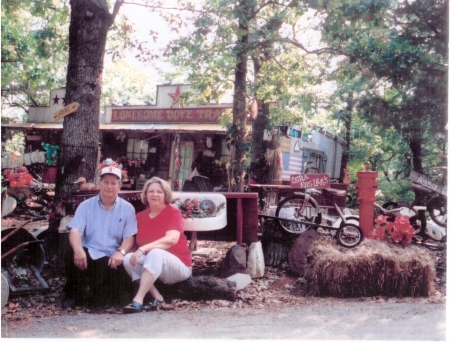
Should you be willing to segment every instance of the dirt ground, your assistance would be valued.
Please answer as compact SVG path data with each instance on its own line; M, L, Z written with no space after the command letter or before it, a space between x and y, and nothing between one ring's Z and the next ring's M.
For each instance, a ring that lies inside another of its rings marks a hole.
M299 286L297 277L290 272L287 264L277 267L266 267L265 274L262 278L255 279L244 289L239 291L235 302L220 300L203 301L193 302L174 299L165 303L158 309L162 312L198 312L198 314L212 311L231 310L258 312L280 312L289 308L308 307L325 307L356 303L379 304L388 305L394 303L407 306L411 303L411 308L417 308L429 304L438 304L445 312L446 294L446 251L435 251L429 250L437 265L437 276L435 280L436 290L431 297L405 298L369 297L348 299L332 298L307 297ZM8 302L2 310L2 337L13 336L4 336L3 332L11 332L11 328L27 327L33 321L43 322L53 318L63 319L70 316L77 319L86 315L121 314L121 307L109 307L95 310L84 307L77 307L73 309L62 309L60 303L64 281L64 277L58 269L58 256L54 255L50 260L46 260L41 274L50 288L49 292L10 297ZM207 257L203 256L194 256L193 275L213 275L219 271L220 263L228 249L235 244L211 241L198 241L198 248L206 247L215 249L216 252ZM12 218L2 219L2 229L15 227L22 221Z

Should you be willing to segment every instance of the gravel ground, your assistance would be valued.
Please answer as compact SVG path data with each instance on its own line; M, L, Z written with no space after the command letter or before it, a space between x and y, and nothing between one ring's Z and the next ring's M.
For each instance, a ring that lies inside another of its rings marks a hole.
M116 314L80 314L2 322L2 338L105 338L117 340L122 338L131 339L143 338L150 339L200 339L211 340L215 339L228 340L268 340L277 339L300 340L372 340L445 341L446 337L445 304L406 303L350 300L344 300L329 302L317 301L317 298L309 298L305 303L292 306L235 309L222 307L213 309L174 311L162 311L130 315Z
M158 310L163 313L189 312L192 317L209 317L217 312L219 323L223 309L230 318L241 315L247 312L265 317L263 313L270 313L275 320L277 316L289 317L289 310L310 310L310 315L317 318L317 327L325 322L332 323L334 319L342 320L342 314L348 315L347 304L355 307L356 312L366 306L376 317L385 315L384 309L394 305L406 315L425 315L422 319L428 320L433 312L445 312L446 294L446 251L429 251L437 264L436 292L431 297L407 298L369 297L348 299L334 298L305 297L296 282L297 278L289 272L287 264L277 268L266 267L264 278L255 279L244 289L239 291L235 302L217 300L193 302L175 299L162 305ZM49 337L89 337L79 335L83 327L83 317L95 317L104 321L105 319L114 321L118 317L123 317L120 307L111 307L95 310L84 307L77 307L73 309L62 309L59 304L65 279L57 269L58 260L55 256L46 262L41 274L50 287L50 292L12 297L2 310L2 337L44 337L48 330L38 334L28 329L31 325L38 324L44 326L46 321L50 325L52 321L57 319L60 333ZM215 249L216 252L207 257L194 257L193 275L212 275L219 271L220 263L226 252L235 243L228 243L209 241L199 241L198 248L206 247ZM333 319L314 311L325 307L330 308L335 307L338 311L333 313ZM66 324L72 319L76 320L78 328L63 329L65 334L61 333L61 324ZM12 227L18 223L11 219L2 219L2 227ZM445 313L443 321L444 328L435 326L438 340L445 331ZM278 338L294 338L293 336L279 331L277 336L286 336ZM358 335L359 337L372 339L370 330L366 335ZM239 334L221 338L243 338ZM345 333L336 335L339 339L346 339ZM171 338L181 338L181 336L171 336ZM198 334L197 338L207 338ZM264 338L255 336L250 338ZM405 316L399 322L405 320ZM412 330L410 335L414 337ZM322 337L325 339L333 337Z

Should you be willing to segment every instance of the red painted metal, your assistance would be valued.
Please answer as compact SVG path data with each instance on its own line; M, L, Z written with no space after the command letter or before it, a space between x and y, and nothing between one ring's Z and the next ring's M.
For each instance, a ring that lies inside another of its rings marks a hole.
M367 165L365 171L357 172L358 183L357 183L356 187L358 191L359 213L359 226L363 233L364 237L369 238L373 237L374 209L375 197L375 193L378 188L376 181L378 176L377 172L373 171L369 171Z

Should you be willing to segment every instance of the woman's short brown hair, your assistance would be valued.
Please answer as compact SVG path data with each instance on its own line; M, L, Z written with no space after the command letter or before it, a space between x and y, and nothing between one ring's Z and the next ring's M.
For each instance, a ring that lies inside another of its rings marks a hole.
M161 187L164 193L164 198L165 204L170 204L172 200L172 191L170 186L168 182L158 177L153 177L147 181L146 182L143 188L141 195L141 200L144 205L148 207L149 205L147 198L147 192L150 185L155 183L160 184Z

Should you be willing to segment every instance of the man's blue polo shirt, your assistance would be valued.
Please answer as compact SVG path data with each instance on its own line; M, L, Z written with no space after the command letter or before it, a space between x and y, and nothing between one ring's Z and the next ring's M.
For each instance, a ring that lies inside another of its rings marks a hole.
M137 232L137 224L135 210L131 204L118 196L111 210L106 210L102 204L99 195L84 201L79 205L74 216L69 226L81 232L82 236L82 246L88 248L91 258L95 260L104 256L111 257L120 246L123 240L136 234Z

